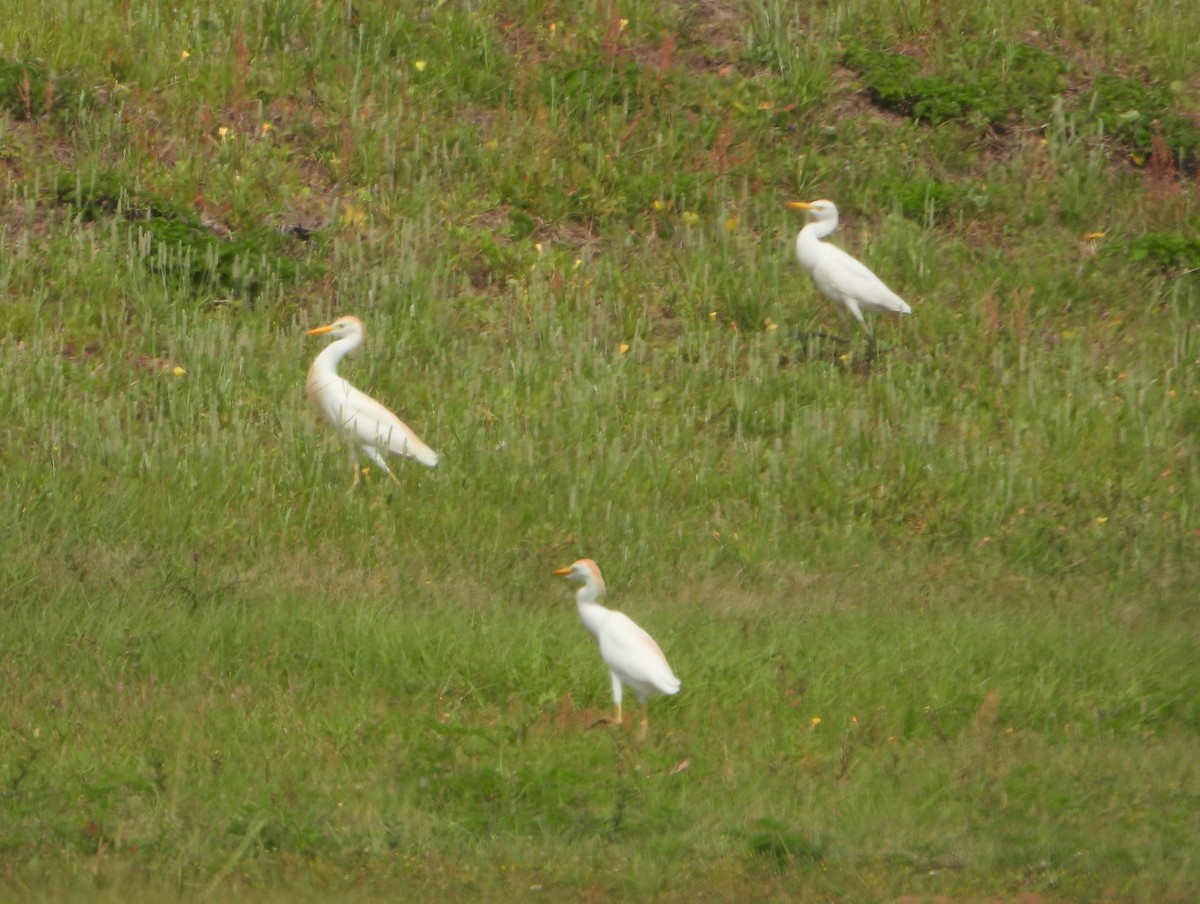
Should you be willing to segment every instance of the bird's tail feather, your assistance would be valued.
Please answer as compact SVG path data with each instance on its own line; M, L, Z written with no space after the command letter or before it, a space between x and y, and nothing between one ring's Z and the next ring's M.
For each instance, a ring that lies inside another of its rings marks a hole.
M404 455L408 455L427 467L435 467L439 461L439 455L409 429L401 439L400 448L393 447L393 451Z
M428 467L435 467L439 461L439 454L432 449L422 441L414 437L409 446L409 454L419 462Z

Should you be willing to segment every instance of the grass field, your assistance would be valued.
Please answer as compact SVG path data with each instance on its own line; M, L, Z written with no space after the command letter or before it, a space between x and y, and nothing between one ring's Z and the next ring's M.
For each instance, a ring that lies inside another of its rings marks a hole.
M915 2L353 2L282 0L179 5L47 0L0 22L0 420L0 900L854 901L1189 902L1200 898L1200 197L1200 5L1160 0L1124 4ZM369 338L341 373L397 411L443 458L435 470L397 461L395 485L370 471L352 493L345 451L304 402L303 373L324 342L303 332L344 312L363 318ZM611 707L608 676L555 569L587 555L600 563L610 599L659 639L684 688L651 704L650 732L591 724ZM844 217L833 241L870 264L915 310L904 322L875 321L880 353L871 361L791 255L799 220L783 202L832 197Z

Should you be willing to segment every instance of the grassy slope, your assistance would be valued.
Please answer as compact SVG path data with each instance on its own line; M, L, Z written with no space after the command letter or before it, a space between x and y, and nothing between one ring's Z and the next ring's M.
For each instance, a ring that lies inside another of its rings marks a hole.
M0 870L7 896L276 893L508 900L537 886L557 899L883 900L910 893L989 901L1024 892L1064 900L1193 900L1200 886L1193 818L1200 800L1197 621L1200 388L1196 275L1136 258L1138 236L1195 236L1195 182L1125 146L1082 100L1104 72L1169 87L1178 112L1197 109L1200 14L1165 2L1103 16L1072 2L1048 22L1033 4L846 5L796 11L791 4L414 4L408 19L373 3L219 3L201 11L82 2L0 24L0 58L43 61L0 123L6 190L0 246L3 582ZM340 310L363 316L371 337L345 373L397 408L444 457L437 471L399 467L400 482L347 495L344 453L315 427L298 388L316 346L301 331ZM971 113L935 127L872 107L841 55L850 45L907 51L931 73L997 72L1020 41L1062 60L1060 88L996 124ZM583 554L601 562L614 599L658 636L685 683L679 698L655 703L650 741L581 728L608 707L606 678L553 569ZM902 324L877 324L884 355L865 373L858 347L807 346L796 337L835 320L792 261L786 199L822 196L843 206L838 242L870 262L917 312Z

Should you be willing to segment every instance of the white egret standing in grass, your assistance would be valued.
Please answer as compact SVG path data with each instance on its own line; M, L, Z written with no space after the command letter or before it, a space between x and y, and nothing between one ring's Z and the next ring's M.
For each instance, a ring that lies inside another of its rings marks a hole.
M306 394L318 411L334 428L344 435L349 445L355 485L359 477L358 447L392 479L396 480L385 461L385 452L414 458L430 468L437 465L439 456L393 413L371 397L356 389L336 372L340 360L361 345L365 337L365 329L358 317L344 316L329 324L308 330L307 335L330 335L334 340L318 355L309 369L306 381Z
M899 315L911 314L911 307L891 290L865 265L838 247L822 241L836 230L838 223L838 209L830 200L817 200L812 202L788 202L788 208L808 211L810 220L798 233L795 243L796 256L803 269L810 275L819 291L838 306L839 315L844 319L847 312L862 325L868 336L868 350L873 353L875 337L863 318L863 312Z
M580 559L570 566L555 570L554 574L582 584L576 595L577 608L584 625L598 643L602 659L611 671L613 697L616 707L615 722L622 723L622 684L633 690L644 709L639 737L645 738L648 725L647 698L659 695L673 695L679 691L680 684L660 648L650 635L624 614L602 606L596 601L607 592L598 566L592 559Z

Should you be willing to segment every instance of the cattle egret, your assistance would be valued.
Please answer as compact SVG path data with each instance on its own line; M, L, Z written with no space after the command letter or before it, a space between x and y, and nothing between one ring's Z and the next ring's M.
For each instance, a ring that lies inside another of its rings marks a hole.
M910 306L891 290L865 265L838 247L822 241L836 230L838 223L838 211L833 201L817 200L812 202L788 202L788 208L808 211L810 221L799 231L795 243L796 256L803 269L810 275L819 291L838 306L839 314L844 319L847 312L859 322L867 332L869 352L874 350L874 335L862 316L864 312L900 315L912 314Z
M344 316L327 325L308 330L307 335L330 335L334 340L315 359L308 372L306 383L306 394L319 413L337 430L344 435L349 445L354 474L353 484L357 484L359 476L358 447L394 481L395 477L386 464L384 454L389 452L415 459L428 467L436 466L440 457L392 412L338 375L337 366L341 359L361 345L365 337L365 329L358 317Z
M607 592L597 563L590 559L583 559L552 572L582 585L575 596L578 610L584 625L598 643L602 659L611 671L613 697L616 707L615 722L622 723L622 686L630 687L644 708L639 737L644 738L648 729L647 698L659 695L673 695L680 690L680 682L673 672L660 648L650 635L624 614L602 606L596 601Z

